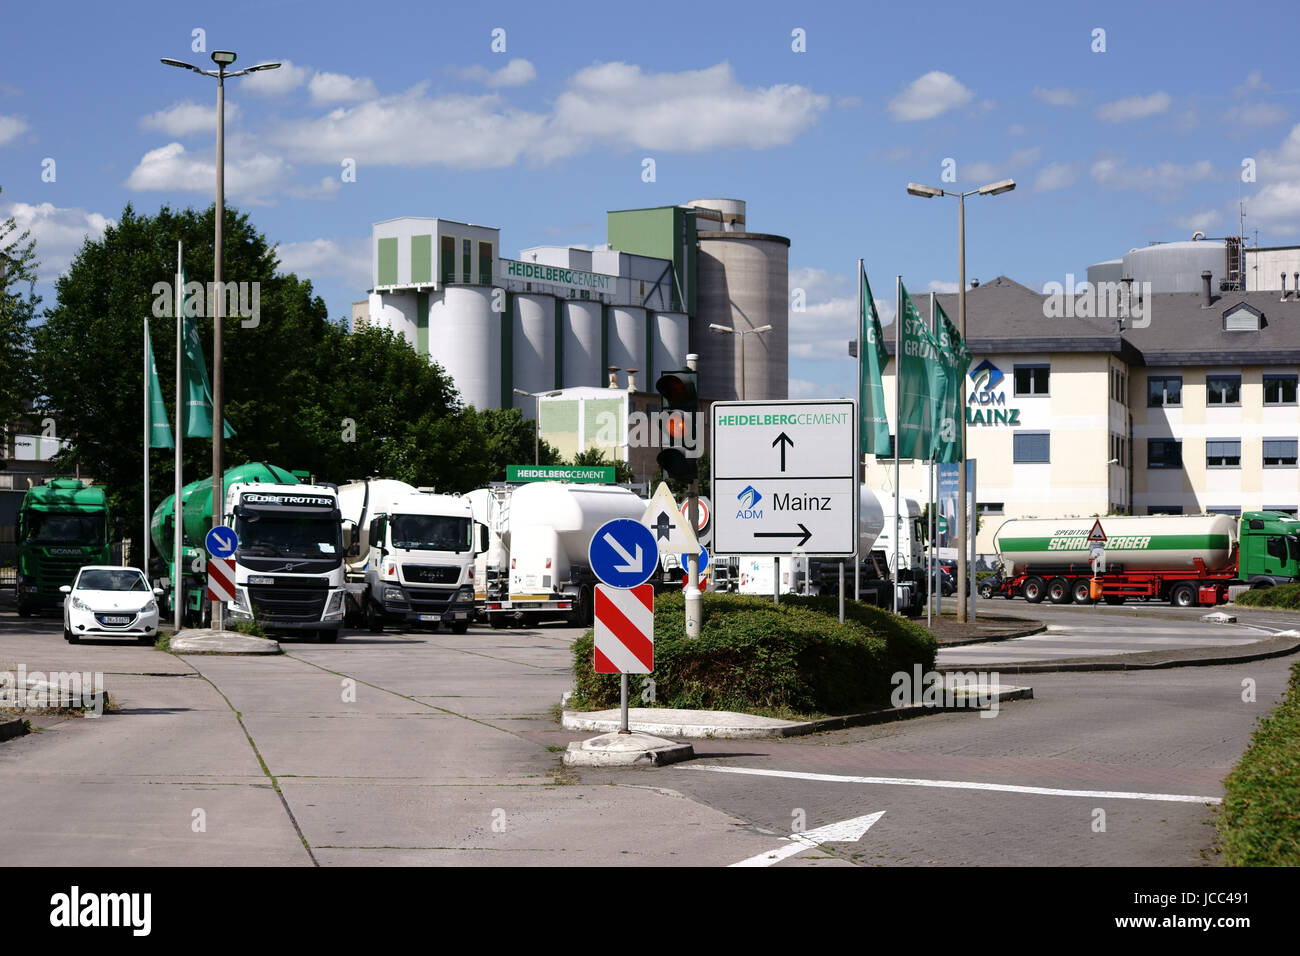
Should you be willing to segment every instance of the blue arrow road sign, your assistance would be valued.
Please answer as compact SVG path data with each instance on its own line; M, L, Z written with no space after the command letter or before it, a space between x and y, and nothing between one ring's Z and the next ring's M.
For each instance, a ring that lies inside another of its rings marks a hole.
M214 558L227 558L233 556L238 545L238 539L232 528L222 525L217 525L208 532L205 542L207 550Z
M709 556L706 548L701 547L699 554L699 566L698 570L701 574L707 569L709 562ZM682 569L685 570L688 566L688 555L683 553L679 555Z
M658 550L653 532L638 521L631 519L614 519L601 526L594 534L589 545L589 560L591 569L602 582L614 588L629 589L643 584L652 577L658 562Z

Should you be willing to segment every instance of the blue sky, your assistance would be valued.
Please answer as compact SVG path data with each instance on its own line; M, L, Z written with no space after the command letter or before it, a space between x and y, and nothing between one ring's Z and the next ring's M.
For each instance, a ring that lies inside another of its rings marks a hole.
M538 243L601 244L606 210L722 196L746 199L750 229L790 236L791 288L805 289L808 309L791 315L791 395L850 395L855 372L843 343L854 334L854 264L863 256L879 298L890 300L896 272L914 292L956 288L956 202L907 197L908 180L963 189L1014 176L1016 192L967 203L968 278L1005 274L1035 288L1151 241L1236 233L1238 190L1247 201L1246 234L1267 246L1300 242L1300 80L1294 69L1297 28L1292 4L1257 2L1235 25L1215 3L964 4L476 4L254 2L93 4L7 6L0 19L7 50L0 81L0 218L13 215L37 237L46 300L85 235L97 236L129 201L140 211L211 203L214 81L158 64L163 55L210 66L210 50L235 49L239 67L277 58L287 67L227 85L227 194L279 248L283 266L311 279L337 319L368 286L370 223L399 215L437 215L500 226L504 255ZM340 182L341 163L357 160L356 182ZM1241 183L1242 161L1255 160L1256 182ZM656 182L641 181L645 157L655 159ZM40 178L46 157L56 161L54 182ZM956 184L941 181L947 158L955 162ZM505 30L505 52L491 50L496 28ZM793 51L795 29L804 31L806 52ZM193 51L195 29L203 29L205 52Z

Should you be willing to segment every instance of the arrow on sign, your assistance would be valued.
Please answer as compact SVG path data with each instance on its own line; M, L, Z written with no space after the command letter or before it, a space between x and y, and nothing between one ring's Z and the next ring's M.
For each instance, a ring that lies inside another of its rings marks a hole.
M801 523L799 523L800 532L755 532L753 537L760 538L801 538L797 545L799 547L804 546L810 538L812 533Z
M614 569L621 573L630 573L637 574L642 573L644 567L643 562L643 552L640 544L635 544L635 557L629 554L612 534L607 532L603 535L605 542L611 546L626 563L622 565L616 565Z
M772 443L772 447L780 446L780 456L781 454L780 469L783 473L786 469L786 453L787 447L792 447L795 443L783 430Z
M233 550L233 544L229 538L224 537L219 534L214 534L214 539L218 544L222 550L228 552Z
M836 842L858 842L867 831L884 815L885 810L831 824L801 833L793 833L782 846L772 851L731 864L732 867L767 867L807 849L816 848L822 844Z
M656 540L669 538L672 530L676 527L671 521L666 511L661 511L657 517L656 521L650 527L656 534Z

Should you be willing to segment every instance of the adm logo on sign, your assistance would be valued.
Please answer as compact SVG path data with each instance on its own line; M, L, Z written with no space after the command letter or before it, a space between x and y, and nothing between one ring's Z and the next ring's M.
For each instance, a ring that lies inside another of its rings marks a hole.
M763 496L752 485L748 485L736 496L741 507L736 516L738 518L762 518L763 514L762 510L757 509L757 505L761 501Z

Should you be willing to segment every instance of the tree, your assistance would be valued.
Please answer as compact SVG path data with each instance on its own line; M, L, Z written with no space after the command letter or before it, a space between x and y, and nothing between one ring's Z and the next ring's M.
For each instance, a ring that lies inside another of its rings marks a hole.
M604 450L598 447L591 447L574 456L567 464L583 467L606 467L613 466L615 470L614 483L619 484L627 484L635 481L635 475L628 463L624 461L611 461L606 458Z
M10 427L23 411L25 403L33 397L30 348L30 325L40 301L34 290L37 274L36 244L27 230L19 234L16 220L11 217L0 223L0 430ZM25 283L27 288L25 294L20 287Z

